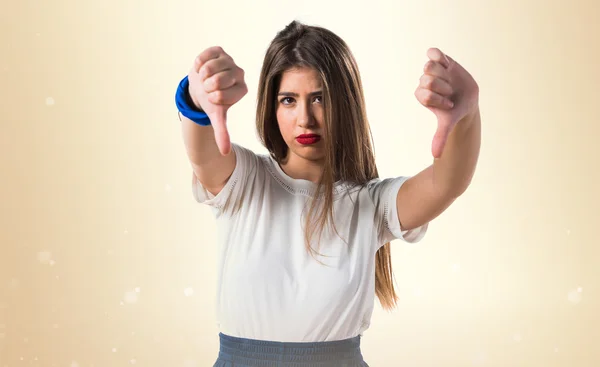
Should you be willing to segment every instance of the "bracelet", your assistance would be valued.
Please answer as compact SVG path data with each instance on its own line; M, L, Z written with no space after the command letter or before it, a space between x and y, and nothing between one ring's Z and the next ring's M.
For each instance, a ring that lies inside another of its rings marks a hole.
M200 110L196 108L190 97L188 88L189 84L188 76L185 76L181 81L178 86L175 97L175 102L180 114L202 126L207 126L211 124L211 122L208 116L205 112Z

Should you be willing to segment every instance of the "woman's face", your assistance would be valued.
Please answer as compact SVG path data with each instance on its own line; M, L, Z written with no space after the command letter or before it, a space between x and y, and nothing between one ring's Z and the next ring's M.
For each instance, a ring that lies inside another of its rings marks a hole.
M323 125L323 110L322 85L320 77L314 69L306 68L293 68L283 73L277 95L276 116L281 134L289 149L288 159L295 159L299 158L312 161L320 161L324 158Z

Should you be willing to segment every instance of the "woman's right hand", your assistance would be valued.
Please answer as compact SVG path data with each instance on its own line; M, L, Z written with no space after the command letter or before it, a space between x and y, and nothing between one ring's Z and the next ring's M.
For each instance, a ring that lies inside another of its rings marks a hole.
M227 127L227 110L247 94L248 89L244 79L244 71L236 65L233 59L220 47L216 46L207 49L197 56L188 75L190 96L196 107L204 111L210 119L214 131L216 143L222 155L227 155L231 149L231 144Z

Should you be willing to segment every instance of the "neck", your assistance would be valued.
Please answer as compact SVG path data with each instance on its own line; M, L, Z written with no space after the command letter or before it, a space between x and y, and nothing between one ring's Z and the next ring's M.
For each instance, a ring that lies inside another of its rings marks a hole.
M294 154L290 154L280 165L282 170L290 177L294 179L300 179L310 181L316 184L321 178L323 171L323 161L312 161L299 157Z

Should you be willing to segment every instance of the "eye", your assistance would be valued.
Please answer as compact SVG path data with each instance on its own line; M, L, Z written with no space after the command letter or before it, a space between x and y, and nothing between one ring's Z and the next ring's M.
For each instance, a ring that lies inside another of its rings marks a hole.
M287 105L293 103L293 98L291 97L285 97L281 99L280 102L281 103L285 105Z
M315 102L319 103L319 104L323 103L322 98L322 96L315 96Z

